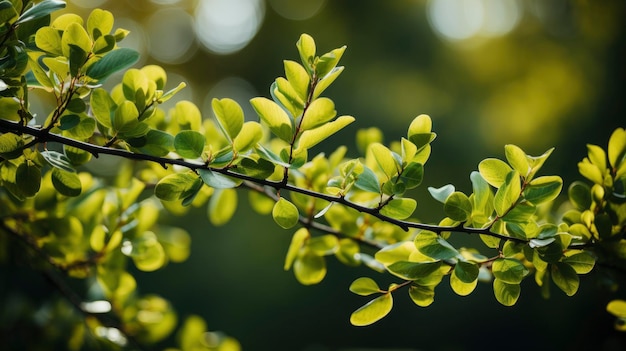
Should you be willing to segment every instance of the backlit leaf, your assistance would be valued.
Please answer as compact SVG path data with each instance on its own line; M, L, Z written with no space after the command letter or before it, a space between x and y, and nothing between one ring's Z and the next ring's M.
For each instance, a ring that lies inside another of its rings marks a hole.
M376 293L380 293L382 292L377 283L373 279L366 277L361 277L353 281L349 288L350 291L358 295L367 296Z
M301 228L296 231L292 237L288 251L285 258L284 266L284 270L289 270L291 267L294 261L297 257L300 250L304 245L306 239L310 237L309 231L305 228Z
M508 173L512 171L511 167L503 161L498 159L493 158L489 158L480 162L478 167L481 175L489 184L497 188L501 187L505 181Z
M216 190L210 199L208 209L208 215L209 219L213 225L218 226L226 224L234 215L237 208L237 194L235 189L216 189Z
M574 269L577 274L585 274L590 272L593 268L595 264L595 260L589 252L585 251L581 251L581 252L568 256L563 259L563 262L568 264Z
M273 133L281 139L290 143L293 136L292 121L284 110L276 103L264 97L258 97L250 100L250 103L261 119L270 129Z
M512 284L504 282L496 277L493 282L493 287L495 296L498 302L505 306L513 306L517 301L521 293L521 289L519 284Z
M308 107L302 118L301 127L302 130L309 130L318 127L331 120L336 116L336 112L334 103L331 99L327 98L320 98L313 101Z
M284 65L286 77L289 82L293 87L303 101L307 99L307 97L310 80L309 76L305 68L297 62L289 60L285 60Z
M380 209L380 213L383 215L391 218L403 220L411 216L415 210L417 206L416 200L409 198L395 198L388 202L384 207Z
M86 24L88 33L91 35L94 40L101 36L105 35L110 33L113 28L114 22L114 17L112 13L108 11L96 8L90 14L87 20Z
M393 274L403 279L410 280L416 280L421 278L425 278L430 275L439 271L439 269L441 266L441 261L431 262L415 262L399 261L388 266L387 269Z
M233 142L233 148L239 152L243 152L247 151L255 146L263 137L263 130L260 124L256 122L249 121L244 123L239 133L235 138Z
M468 197L464 193L456 191L458 192L454 192L447 197L444 203L444 211L447 216L456 221L464 222L468 220L471 214L472 210L472 205Z
M520 177L518 171L512 171L507 174L504 183L500 187L496 193L494 197L494 208L499 216L502 216L514 206L520 196L521 188Z
M399 261L408 261L410 256L416 249L414 243L410 241L405 241L385 246L375 254L376 260L385 265L389 265Z
M434 290L434 286L425 286L413 284L409 288L409 295L412 301L417 305L421 307L426 307L430 305L434 302L434 297L435 293Z
M512 168L518 172L522 177L526 177L526 175L530 172L530 168L527 157L525 153L522 149L515 145L511 144L507 144L505 147L505 155L509 164L510 164Z
M24 196L29 197L35 196L39 192L41 184L41 172L40 168L29 161L27 161L22 163L17 167L15 179L17 187L18 187Z
M477 286L479 270L478 265L471 263L459 261L455 266L453 271L450 277L450 283L452 290L456 293L461 296L465 296L470 294L475 288Z
M354 117L350 116L339 116L336 120L322 125L314 129L307 130L302 133L299 139L297 148L295 151L296 153L302 150L308 149L316 145L320 142L326 139L354 121Z
M297 224L299 219L299 213L297 208L294 204L282 197L275 203L272 212L272 216L275 222L281 227L285 229L289 229Z
M128 240L123 243L121 249L124 254L131 257L136 266L140 270L149 272L161 268L166 262L165 252L161 244L158 242L157 237L154 233L147 231L132 240Z
M183 130L176 135L174 139L174 147L176 151L181 157L185 158L194 159L200 157L203 153L206 141L204 135L198 132L190 130Z
M622 128L616 128L609 138L608 147L608 157L610 165L614 168L618 168L624 161L624 158L626 154L626 131Z
M556 176L543 176L532 180L525 188L523 194L526 200L536 205L554 200L560 193L563 185L562 177Z
M220 128L228 139L231 140L235 139L242 129L244 122L244 114L242 109L236 101L228 98L220 99L213 98L212 103L212 108L218 122Z
M372 300L352 313L350 319L351 324L357 326L366 326L372 324L386 316L391 310L393 306L393 299L391 293L386 293Z
M519 284L523 279L529 272L522 262L516 259L510 258L497 258L493 263L492 270L495 277L501 281L506 283L513 284Z
M304 285L312 285L321 282L325 276L327 271L326 266L325 259L322 257L314 254L307 249L303 254L299 255L295 261L293 267L295 276L298 281L299 282Z

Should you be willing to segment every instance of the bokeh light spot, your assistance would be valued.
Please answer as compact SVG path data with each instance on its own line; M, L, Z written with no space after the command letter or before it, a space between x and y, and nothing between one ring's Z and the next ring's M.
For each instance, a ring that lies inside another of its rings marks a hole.
M148 33L150 40L150 55L159 61L166 63L182 63L191 58L190 52L195 42L195 36L192 16L180 8L174 7L158 11L151 16L148 23Z
M429 0L427 7L427 15L431 26L437 34L446 39L453 41L461 41L478 36L487 37L493 37L505 35L516 27L521 17L521 7L517 0Z
M262 24L265 13L265 6L263 1L259 0L205 0L198 3L195 14L195 27L197 36L201 43L211 52L224 55L233 53L238 51L245 47L254 37Z
M269 3L273 10L286 19L295 20L305 20L310 18L317 14L322 9L326 3L326 0L310 0L298 2L291 0L269 0Z

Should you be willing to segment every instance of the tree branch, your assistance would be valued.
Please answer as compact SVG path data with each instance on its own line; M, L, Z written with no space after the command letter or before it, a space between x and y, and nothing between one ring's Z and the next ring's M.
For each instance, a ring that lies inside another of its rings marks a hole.
M177 165L191 170L206 169L231 177L280 190L285 190L340 204L377 218L383 221L397 226L406 231L413 228L432 231L439 234L443 232L459 232L477 235L486 235L497 238L522 243L527 243L531 240L513 237L491 231L489 227L483 228L466 227L461 224L454 226L443 226L395 219L381 214L378 207L374 208L367 207L350 201L342 196L330 195L299 187L280 181L275 181L255 178L247 175L235 172L228 168L213 168L205 164L176 159L167 158L135 153L126 150L100 146L76 140L42 130L35 127L22 125L16 122L0 119L0 131L9 132L17 132L34 136L41 142L55 142L81 149L88 152L97 157L101 154L111 155L133 160L147 161L159 164L166 169L168 165ZM584 247L584 244L572 244L570 248L577 248Z

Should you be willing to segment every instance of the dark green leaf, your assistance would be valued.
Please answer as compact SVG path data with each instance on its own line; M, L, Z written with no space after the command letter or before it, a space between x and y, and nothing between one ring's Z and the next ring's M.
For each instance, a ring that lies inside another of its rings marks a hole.
M131 66L139 59L139 54L137 51L127 48L119 48L108 53L89 67L86 73L88 76L98 81L103 81L112 74Z
M198 132L190 130L183 130L176 135L174 139L174 147L176 151L181 157L191 159L199 158L203 154L206 141L204 135Z
M35 4L27 10L23 12L16 23L18 24L29 21L46 16L57 10L64 8L66 5L65 1L59 0L45 0Z
M36 195L39 191L41 183L41 169L29 161L27 161L20 164L17 168L15 177L17 186L25 197L31 197Z
M199 174L205 184L213 188L222 189L233 188L239 185L242 182L213 171L209 169L198 169Z
M551 265L551 271L552 279L557 286L569 296L573 296L577 292L579 285L579 278L574 268L568 264L562 262L558 262Z
M444 211L447 216L456 221L464 222L468 220L471 214L472 210L472 205L467 195L461 192L454 192L445 199L444 205Z
M75 173L66 171L55 167L52 171L52 182L56 190L61 194L66 196L73 197L80 195L82 188L81 182L79 178Z

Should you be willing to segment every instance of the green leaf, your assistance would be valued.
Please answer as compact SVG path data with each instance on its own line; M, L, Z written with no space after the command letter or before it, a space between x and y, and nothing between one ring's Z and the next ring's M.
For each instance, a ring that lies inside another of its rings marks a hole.
M261 119L269 128L273 133L281 139L289 143L293 137L293 128L291 120L285 111L276 103L264 97L258 97L250 100L250 103Z
M309 230L305 228L301 228L296 231L292 237L288 251L285 258L284 267L285 272L290 269L294 261L297 257L299 253L305 242L310 236Z
M61 43L61 37L60 33L56 30L50 27L46 26L41 28L36 32L35 39L35 44L42 50L54 55L63 55Z
M233 188L239 185L242 182L213 171L209 169L198 169L197 171L205 184L213 188L220 189L224 189Z
M272 216L275 222L281 227L285 229L291 228L297 224L299 219L299 213L297 208L294 204L287 200L282 196L275 204L272 211Z
M403 279L410 280L416 280L426 278L434 273L438 273L440 268L442 264L441 261L431 262L416 262L401 261L391 264L386 268L393 274Z
M608 157L610 165L615 169L620 168L620 166L624 161L626 154L626 131L622 128L616 128L611 135L609 139L608 146Z
M573 296L577 292L579 285L579 278L574 268L566 263L561 262L557 262L551 265L551 274L553 282L563 291L569 296Z
M432 121L429 115L421 114L413 119L413 120L409 126L407 136L409 141L410 141L415 145L418 150L434 140L437 134L431 132L432 130Z
M382 292L377 283L373 279L366 277L361 277L353 281L349 288L350 291L358 295L364 296L368 296L375 293L382 293Z
M399 167L392 154L391 150L379 143L371 143L368 148L368 153L370 153L373 157L380 170L385 174L388 179L390 179L398 173L398 169Z
M595 165L591 163L587 160L583 160L583 161L578 163L578 167L579 173L583 176L596 184L602 185L604 181L603 180L603 170L601 170Z
M477 285L478 279L479 269L478 265L472 263L459 261L455 266L453 271L450 277L450 284L453 291L457 294L461 296L465 296L470 294L474 290Z
M554 200L560 194L563 184L561 177L557 176L543 176L532 180L525 188L523 194L526 200L536 205Z
M521 186L519 173L516 171L510 171L507 175L504 183L500 187L496 193L494 199L494 208L499 216L502 216L514 206L520 196L521 190Z
M409 198L395 198L390 201L383 207L380 209L380 213L385 216L396 219L402 220L410 217L415 210L417 206L416 200Z
M334 103L331 99L327 98L320 98L313 101L308 107L302 118L301 126L301 130L309 130L320 126L326 123L331 120L336 116L336 112Z
M108 11L96 8L90 14L87 20L86 26L88 32L94 40L98 39L101 36L107 35L112 31L114 23L114 17L112 13Z
M135 50L128 48L119 48L108 53L87 68L86 75L97 81L103 81L112 74L127 68L131 66L138 61L140 54Z
M79 48L83 51L86 57L87 53L91 52L92 42L88 34L81 24L75 22L70 24L69 24L62 34L61 41L63 55L71 59L71 46Z
M352 313L350 319L351 324L357 326L365 326L370 325L386 316L391 310L393 306L393 299L391 293L386 293L372 300Z
M295 276L298 281L299 282L304 285L312 285L321 282L325 276L327 271L325 261L323 257L314 254L308 250L305 250L295 261L293 267Z
M190 159L194 159L199 158L203 154L206 141L204 135L198 132L190 130L183 130L176 135L174 139L174 147L176 151L181 157Z
M195 173L191 172L187 172L183 173L177 173L168 175L162 178L157 184L154 191L156 197L164 201L174 201L182 199L188 196L191 189L197 188L200 181Z
M334 134L356 120L351 116L340 116L334 121L324 124L317 128L304 131L301 135L298 141L298 145L294 153L297 153L310 148Z
M60 194L71 197L75 197L81 194L82 188L81 182L78 176L74 173L70 172L57 168L53 168L51 175L52 183L54 187Z
M165 252L162 246L159 242L155 233L148 231L146 231L131 240L124 241L121 248L122 253L132 258L133 261L138 269L144 271L149 272L154 271L162 267L166 262Z
M413 242L409 241L403 241L397 243L386 246L380 250L375 254L375 259L384 265L387 266L399 261L408 261L411 254L417 250Z
M66 5L65 1L59 0L45 0L35 4L21 14L16 23L16 24L20 24L26 22L39 18L46 16L57 10L64 8Z
M0 155L2 158L11 159L16 158L22 155L22 149L24 145L24 140L19 136L15 134L11 133L5 133L0 135Z
M317 77L324 77L331 72L335 68L343 54L347 46L342 46L342 47L332 50L329 52L324 54L316 60L315 72Z
M374 172L367 166L363 166L363 172L358 175L355 184L356 187L362 190L371 192L376 193L380 193L381 189L380 188L380 184Z
M517 301L521 293L521 289L519 284L513 284L507 283L497 278L493 281L493 287L495 296L498 302L505 306L513 306Z
M505 155L508 162L514 170L516 170L522 177L526 177L529 173L531 169L528 160L527 156L523 150L517 146L512 144L506 144L505 147Z
M212 108L218 122L218 125L226 137L231 141L235 139L242 129L244 122L244 114L242 109L236 101L228 98L220 99L213 98L212 103Z
M582 211L586 210L590 208L592 203L591 188L586 184L580 181L574 181L568 189L568 195L570 202L574 205L577 210Z
M116 110L111 122L112 128L116 131L123 132L121 133L130 131L138 125L138 121L139 113L135 104L129 101L123 101Z
M522 262L516 259L510 258L498 258L493 262L492 269L494 276L501 281L506 283L513 284L519 284L523 279L529 272Z
M333 254L337 251L338 247L338 240L336 236L331 234L325 234L327 235L318 236L310 238L307 245L309 250L313 253L320 256L329 255Z
M29 161L27 161L22 163L17 167L15 179L17 186L25 197L33 197L39 192L41 184L41 169Z
M286 109L287 109L290 114L295 117L301 115L304 108L304 102L298 95L298 94L288 81L282 77L278 77L275 81L270 88L270 92L273 100Z
M400 179L405 185L407 189L411 189L416 187L420 185L423 179L424 169L421 163L414 162L410 162L404 169L400 177Z
M239 164L238 171L246 175L259 179L265 179L272 175L274 171L275 167L272 163L264 159L260 158L257 161L251 158L245 157L241 159ZM273 201L272 204L273 207Z
M479 163L479 171L482 177L491 185L497 188L501 187L505 181L508 173L512 171L511 167L503 161L498 159L493 158L489 158L484 160Z
M434 297L435 293L434 290L435 286L425 286L413 284L409 288L409 295L412 301L417 305L421 307L426 307L430 305L434 302Z
M448 184L439 188L429 187L428 186L428 190L432 197L436 200L440 202L445 204L446 200L451 194L455 192L455 188L453 184Z
M562 261L572 267L577 274L586 274L590 272L594 267L595 263L595 259L593 257L589 252L585 251L581 251L581 252L565 257Z
M422 254L437 260L446 260L457 256L459 253L456 249L443 238L438 235L432 244L428 244L424 245L423 243L418 244L416 236L416 246Z
M456 191L458 192L454 192L447 197L444 203L444 211L447 216L456 221L464 222L469 219L472 211L472 205L467 195L461 192Z
M216 189L209 201L208 212L209 219L212 224L216 226L220 226L226 224L234 215L237 208L237 193L235 189Z
M316 52L316 46L314 40L310 35L306 34L302 34L296 44L301 60L305 68L312 74L312 66L313 62Z
M63 170L67 172L75 172L75 171L68 158L64 155L58 152L54 151L42 151L40 153L49 164L55 168Z
M320 79L315 87L313 95L313 99L317 99L321 94L323 92L330 86L343 71L344 67L341 66L333 68L330 72Z
M308 91L310 83L310 78L305 68L297 62L289 60L285 60L284 63L285 74L287 79L298 95L303 101L307 99Z

